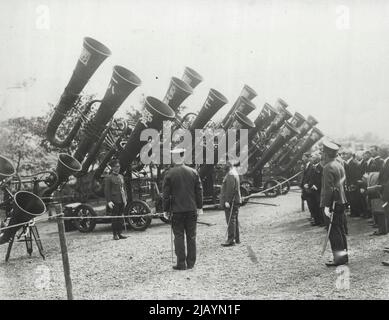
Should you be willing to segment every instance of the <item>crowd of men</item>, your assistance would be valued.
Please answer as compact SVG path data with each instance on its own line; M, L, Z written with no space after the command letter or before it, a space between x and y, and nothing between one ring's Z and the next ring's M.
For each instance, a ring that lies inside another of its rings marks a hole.
M378 229L372 235L386 235L389 231L389 147L372 146L369 150L353 152L347 149L342 150L340 145L329 140L325 140L320 151L303 154L303 173L301 182L302 200L306 201L311 215L310 219L312 226L326 227L333 255L333 260L326 263L327 266L337 266L349 263L347 239L348 231L346 212L353 218L369 219L373 227ZM193 269L196 259L196 230L197 216L202 213L202 204L203 198L201 181L197 171L184 165L184 155L185 149L178 148L171 151L174 160L174 166L168 170L163 183L164 211L170 213L177 263L173 268L177 270ZM225 212L228 240L221 245L229 247L240 243L238 215L241 201L239 176L234 167L239 164L229 160L226 167L226 175L223 181L220 198L221 206ZM111 164L112 172L105 180L105 193L108 207L111 211L113 216L120 217L127 200L125 186L123 178L120 174L120 163L115 159ZM112 222L113 239L118 240L127 238L122 235L122 219L114 218ZM389 266L389 262L383 261L384 265ZM389 253L389 246L383 250ZM185 250L185 239L187 246Z
M326 203L326 195L331 195L334 190L338 192L334 200L336 205L334 209L329 237L334 256L334 262L326 265L338 265L348 263L346 234L348 235L347 219L344 210L349 211L349 217L355 218L366 219L376 231L371 235L386 235L389 231L389 146L373 146L368 149L354 152L349 149L341 149L341 145L330 142L324 142L321 151L310 153L305 153L303 157L303 174L301 182L302 200L306 202L311 215L310 219L313 226L329 228L331 214L326 214L326 207L331 205L331 201ZM339 258L339 247L343 249L342 254ZM389 246L383 249L389 254ZM384 266L388 266L389 262L383 261ZM344 192L345 200L341 199Z

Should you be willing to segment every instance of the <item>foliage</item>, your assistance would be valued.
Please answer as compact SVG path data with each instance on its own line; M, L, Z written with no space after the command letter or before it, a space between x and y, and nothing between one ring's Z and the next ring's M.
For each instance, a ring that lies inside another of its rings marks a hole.
M12 118L0 123L0 154L10 159L16 167L20 161L19 169L20 175L27 175L35 173L39 171L53 169L56 167L58 153L63 152L73 154L76 149L82 135L82 129L76 136L73 142L69 148L63 149L52 146L46 137L46 127L54 111L54 105L49 102L49 111L44 116L32 117L28 118L24 117ZM76 119L80 119L80 113L74 107L62 122L57 131L57 135L59 139L64 139L74 124ZM83 111L85 104L94 99L94 95L83 96L83 97L76 106ZM132 107L127 114L126 119L139 119L140 115L140 111ZM100 104L96 103L87 117L92 118ZM126 120L123 118L115 118L121 120ZM114 133L113 139L117 139ZM105 153L101 151L101 156Z

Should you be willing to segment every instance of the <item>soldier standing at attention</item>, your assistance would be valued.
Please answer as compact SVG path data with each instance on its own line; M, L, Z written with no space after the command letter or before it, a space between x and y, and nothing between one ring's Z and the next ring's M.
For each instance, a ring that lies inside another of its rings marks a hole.
M123 176L119 174L120 170L120 165L119 160L114 160L110 163L111 167L111 173L105 179L105 186L104 191L107 203L107 205L111 210L112 216L122 216L123 211L127 204L127 194ZM116 240L122 239L126 239L127 237L121 234L123 227L123 218L112 218L112 223L113 239Z
M194 169L189 167L184 164L184 157L185 149L178 148L171 151L172 155L172 159L174 166L170 168L164 178L163 187L164 211L172 214L172 228L174 235L174 241L175 251L177 258L177 265L173 266L173 270L179 270L192 269L196 261L196 238L197 216L202 213L203 194L201 181L198 172ZM187 254L185 251L185 236L187 247Z
M311 173L312 167L311 158L311 154L308 152L304 153L302 160L303 162L303 173L301 182L300 186L302 190L301 197L302 201L306 201L310 212L310 219L313 224L314 222L314 214L313 203L311 197L311 190L309 189L308 182Z
M348 263L347 241L345 227L345 206L346 200L344 188L345 172L343 167L336 159L337 153L339 149L338 145L329 141L323 141L323 158L324 162L322 182L321 199L320 204L324 211L325 216L328 217L328 225L330 226L331 215L333 215L331 228L329 238L333 255L333 261L326 263L327 266L336 266L346 264ZM330 211L333 207L333 212Z
M358 162L353 156L352 152L348 149L345 153L345 164L346 182L346 186L348 190L349 194L350 214L351 217L357 217L361 216L362 212L362 197L359 190L358 183L362 178L362 171Z
M228 159L226 169L227 169L227 173L223 180L220 196L220 205L225 211L225 215L227 224L227 228L228 238L226 242L221 245L224 246L232 246L240 243L239 223L238 221L239 207L241 203L240 182L239 175L235 167L239 164Z
M308 180L308 190L310 190L310 195L309 193L311 207L310 208L312 211L314 220L311 224L314 226L324 226L323 216L320 207L320 198L321 188L322 174L323 168L320 162L321 158L319 151L312 154L312 166Z

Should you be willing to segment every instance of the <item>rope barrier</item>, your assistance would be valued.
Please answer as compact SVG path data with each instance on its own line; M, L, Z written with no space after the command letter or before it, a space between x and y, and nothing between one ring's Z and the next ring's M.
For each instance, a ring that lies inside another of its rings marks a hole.
M256 193L254 193L246 197L244 197L244 200L249 199L256 196L267 192L276 188L281 185L286 183L293 179L302 173L302 171L301 171L296 174L282 182L278 183L275 185L267 189L260 191Z
M163 213L157 213L155 214L133 215L110 216L90 216L84 217L74 216L62 217L63 220L77 220L98 219L104 219L125 218L155 218L164 217ZM25 222L6 227L0 228L0 232L7 229L10 229L26 225L33 225L37 222L44 220L47 220L47 217L41 217L33 220L28 221L30 222ZM49 218L56 218L64 215L63 213L55 215L49 216Z
M49 217L54 218L63 216L62 219L67 220L73 220L96 219L103 219L126 218L155 218L164 217L163 213L148 214L140 215L132 215L110 216L102 216L80 217L76 216L72 217L63 217L64 213L60 213ZM256 193L250 195L244 198L245 200L267 192L280 186L293 179L303 172L301 171L296 174L282 182L279 183L272 187ZM26 225L33 225L37 222L44 220L47 220L47 217L39 217L30 221L17 224L0 228L0 232L4 230L18 227Z

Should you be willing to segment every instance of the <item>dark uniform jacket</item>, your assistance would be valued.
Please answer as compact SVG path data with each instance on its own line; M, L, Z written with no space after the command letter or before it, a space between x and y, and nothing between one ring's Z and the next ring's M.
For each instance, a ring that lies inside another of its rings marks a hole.
M381 170L380 171L378 180L379 182L379 184L383 185L389 182L389 158L384 164Z
M322 185L320 205L322 207L330 207L331 205L332 196L334 188L338 189L339 193L338 194L338 198L336 199L336 203L343 204L347 202L344 189L345 176L345 172L343 167L337 160L333 160L325 164L323 170Z
M382 185L383 187L382 198L383 202L388 202L389 200L389 158L384 164L379 174L378 180L378 184ZM389 210L389 207L386 209Z
M362 174L362 175L366 173L367 171L367 161L363 160L362 160L359 165L360 166L360 170Z
M189 212L196 212L197 210L202 208L203 198L203 193L201 181L197 171L185 165L176 165L169 169L164 178L163 187L164 211L176 213Z
M115 203L127 203L127 198L126 187L125 185L123 176L120 174L114 175L116 174L111 174L105 178L105 186L104 190L106 201L109 202L111 201ZM121 186L122 187L124 191L124 195L125 199L124 200L122 194L121 190Z
M358 183L359 180L361 180L363 175L361 166L356 159L351 159L349 163L345 163L346 183L350 191L352 191L356 190Z
M225 202L228 202L230 205L234 199L234 204L240 204L241 202L240 184L240 180L239 176L235 170L232 171L229 171L224 178L223 181L221 189L220 198L220 205L223 209L225 206Z
M373 159L371 167L372 172L380 172L383 167L384 163L384 161L381 157L377 156L377 157Z
M309 190L313 190L311 192L314 194L319 194L319 196L321 191L322 177L323 168L320 162L316 164L313 164L310 171L310 175L308 180ZM316 186L317 190L315 190L311 187Z
M365 162L364 167L364 173L368 173L375 172L377 171L375 163L375 160L372 158L369 159L369 160Z
M309 184L309 181L311 173L312 167L312 163L310 162L306 164L304 164L303 174L300 186L302 190L302 196L301 194L302 199L306 200L309 195L310 192L305 189L304 186L305 184Z

